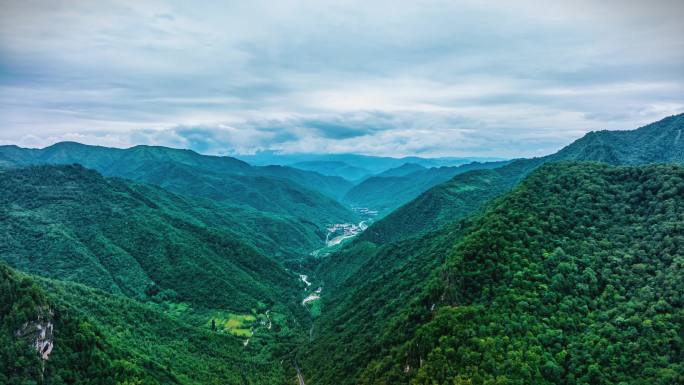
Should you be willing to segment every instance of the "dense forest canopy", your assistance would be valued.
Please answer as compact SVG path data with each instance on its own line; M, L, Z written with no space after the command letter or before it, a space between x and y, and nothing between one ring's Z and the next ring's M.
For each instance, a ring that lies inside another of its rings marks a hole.
M629 383L680 383L684 378L684 309L682 305L684 248L684 168L675 166L613 167L597 164L560 163L542 167L525 180L522 185L493 204L484 213L458 227L448 226L415 242L402 242L377 254L386 270L373 268L379 262L368 262L361 270L369 273L366 283L349 278L350 285L358 284L349 299L322 316L320 336L311 345L309 366L316 383L420 384ZM410 267L421 262L435 269L423 273ZM342 346L332 360L325 359L331 346ZM342 373L353 374L340 381ZM396 254L408 259L398 262ZM405 295L416 289L421 294ZM423 250L412 251L413 244Z
M293 274L288 274L280 265L228 231L229 227L207 226L200 211L193 212L191 202L160 189L115 179L106 179L94 171L78 166L34 166L4 171L0 180L0 237L0 256L14 267L36 274L83 283L96 288L141 299L160 296L173 301L182 301L206 308L225 308L233 310L249 310L261 302L271 305L290 296L299 288Z
M209 328L196 326L166 312L158 305L141 303L124 297L114 296L76 284L43 279L19 273L0 263L0 346L0 382L15 385L45 384L50 385L78 384L119 385L194 384L282 384L290 376L269 352L258 346L243 346L243 342L230 335L212 333ZM54 324L54 334L51 339L54 347L47 360L42 360L32 345L36 337L32 332L16 336L16 330L31 330L42 321Z
M452 250L437 287L420 300L439 304L431 320L418 328L413 337L365 372L362 383L383 383L381 379L402 375L413 384L456 383L547 383L551 384L640 383L674 384L684 382L684 269L684 168L671 166L619 167L567 163L542 167L475 222L472 231ZM397 371L397 365L410 368Z

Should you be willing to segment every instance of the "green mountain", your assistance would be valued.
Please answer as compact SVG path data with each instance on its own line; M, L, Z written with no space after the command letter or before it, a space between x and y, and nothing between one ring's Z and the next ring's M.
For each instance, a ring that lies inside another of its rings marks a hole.
M681 136L684 129L684 114L675 115L632 131L600 131L590 133L554 154L540 158L516 160L502 167L491 170L478 170L460 174L450 180L427 191L413 201L396 210L372 226L364 233L362 238L375 242L387 242L412 236L436 228L450 221L464 217L475 211L485 202L509 190L533 170L546 163L567 160L596 161L617 165L630 165L660 163L673 163L684 164L684 140Z
M295 292L300 289L295 276L286 272L281 265L258 251L245 240L260 244L258 236L248 237L249 228L237 233L233 230L229 211L219 206L199 204L156 187L138 184L119 179L106 179L96 172L76 165L72 166L38 166L2 171L0 185L0 257L15 268L35 274L78 282L113 293L145 300L158 298L175 302L187 302L197 307L247 312L261 304L268 307L277 303L298 302Z
M684 163L684 138L681 133L684 129L684 114L678 114L632 131L593 131L550 157L554 160L582 160L589 159L612 164L627 164L631 165L669 162Z
M314 170L309 171L294 167L273 165L253 167L255 174L259 176L265 176L282 179L286 179L292 181L309 190L319 192L325 196L333 198L337 200L341 199L345 192L349 190L353 185L351 182L340 176L326 174L317 172Z
M677 166L621 167L587 163L555 163L538 168L510 193L488 205L483 213L413 239L377 246L359 241L352 247L377 247L359 270L331 288L329 297L323 297L323 310L308 348L299 355L309 384L593 384L681 383L684 378L684 339L681 333L684 322L684 277L682 248L684 232L684 168Z
M85 145L71 142L64 142L42 149L24 149L14 146L0 146L0 154L14 165L47 164L79 164L96 170L106 176L115 176L158 185L177 193L208 198L230 204L254 209L259 211L291 216L303 223L311 223L322 229L330 223L356 222L356 215L334 200L351 187L350 183L339 177L331 177L312 172L285 167L255 167L233 158L201 155L189 150L180 150L162 147L138 146L127 149L119 149Z
M338 176L350 181L354 181L359 180L371 174L371 171L364 168L352 166L342 161L303 161L294 163L289 166L304 170L314 171L324 175Z
M631 131L591 133L553 155L492 165L473 164L441 168L414 162L372 177L355 187L368 190L356 203L385 205L387 211L400 200L412 200L372 225L353 240L313 253L325 238L325 224L358 221L355 215L334 200L346 194L350 184L342 179L284 166L256 167L229 157L206 157L189 151L143 146L123 150L64 143L38 150L0 146L0 384L295 384L451 384L684 384L684 165L683 114ZM368 169L397 159L350 157L343 162L368 161ZM339 235L360 230L352 225L336 228Z
M302 356L320 358L323 350L331 360L321 360L305 365L305 371L312 379L312 383L334 383L331 379L343 373L358 373L386 344L377 342L380 335L393 339L395 344L409 340L404 332L394 333L398 314L415 305L417 295L435 282L428 280L445 260L471 223L469 216L481 209L486 202L509 191L536 168L553 160L561 160L562 156L553 155L549 157L518 160L498 169L474 171L458 175L450 181L434 188L371 226L355 240L318 263L318 278L325 283L327 295L323 297L322 312L314 327L314 343ZM627 138L611 152L624 155L611 161L633 163L680 162L682 151L677 151L682 143L676 139L682 126L682 115L665 119L636 131L601 134L623 136ZM563 150L584 148L574 154L592 154L600 160L611 160L598 156L609 152L592 150L597 142L582 139ZM630 142L628 152L618 149ZM344 346L338 353L333 346ZM404 383L396 379L385 383ZM646 151L660 147L660 151ZM670 154L665 159L660 154ZM638 136L638 141L630 139Z
M381 215L385 214L410 201L418 196L423 192L452 178L456 175L472 170L497 168L507 163L506 161L498 162L479 163L475 162L453 167L442 167L426 169L415 164L405 165L399 168L388 170L381 174L365 179L346 193L343 200L355 206L364 207L378 211ZM416 168L416 166L421 167L415 171L401 175L408 168Z
M242 340L227 334L213 332L206 326L199 327L183 321L154 304L145 304L123 297L110 295L81 285L44 279L19 273L0 263L0 383L21 385L38 384L54 385L71 384L123 385L128 384L185 384L192 385L215 384L287 384L295 376L278 363L282 353L270 350L277 338L287 338L287 324L280 325L276 319L271 330L261 327L256 330L251 343L245 346ZM45 358L37 352L36 344Z

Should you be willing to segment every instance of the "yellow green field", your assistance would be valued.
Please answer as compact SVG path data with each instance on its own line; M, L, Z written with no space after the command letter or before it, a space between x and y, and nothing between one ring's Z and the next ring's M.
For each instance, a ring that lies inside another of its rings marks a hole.
M249 314L239 314L224 312L217 312L207 320L207 325L211 326L212 319L215 321L217 330L230 333L237 336L244 337L252 337L252 326L256 321L256 316Z

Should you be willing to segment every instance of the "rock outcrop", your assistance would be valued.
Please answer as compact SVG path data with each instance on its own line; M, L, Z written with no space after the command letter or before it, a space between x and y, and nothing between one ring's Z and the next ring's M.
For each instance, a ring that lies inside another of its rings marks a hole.
M25 338L30 341L43 360L47 360L54 346L53 339L53 319L54 313L50 308L45 308L40 311L37 320L26 322L19 330L15 331L15 336L21 338Z

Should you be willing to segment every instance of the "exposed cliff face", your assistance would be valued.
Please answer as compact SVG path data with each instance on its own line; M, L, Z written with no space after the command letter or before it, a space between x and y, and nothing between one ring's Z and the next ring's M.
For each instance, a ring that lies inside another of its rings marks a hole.
M41 310L36 320L26 322L19 330L15 331L15 336L21 338L25 338L30 341L43 360L47 360L53 348L53 319L54 313L51 309L46 307Z

